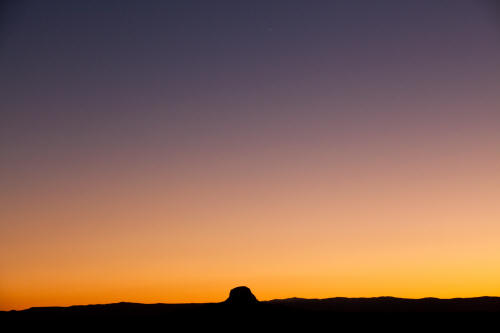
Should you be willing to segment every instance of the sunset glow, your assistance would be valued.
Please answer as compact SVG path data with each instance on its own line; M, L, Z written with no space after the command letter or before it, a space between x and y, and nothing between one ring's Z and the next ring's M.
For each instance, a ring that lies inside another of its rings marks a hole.
M239 7L229 1L210 2L170 1L142 4L138 1L106 2L27 1L7 7L8 19L0 28L0 110L0 311L32 307L120 302L166 303L223 301L231 287L247 284L260 300L293 297L309 298L390 296L405 297L445 297L500 296L500 27L497 14L487 1L417 1L412 6L399 1L337 1L300 5L283 2L248 1Z

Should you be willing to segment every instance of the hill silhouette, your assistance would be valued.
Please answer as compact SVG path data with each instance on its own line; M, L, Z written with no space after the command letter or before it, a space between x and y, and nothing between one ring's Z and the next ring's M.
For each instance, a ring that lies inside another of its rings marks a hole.
M152 304L130 303L124 302L111 304L83 305L64 307L35 307L24 310L0 311L0 320L11 320L17 323L28 322L43 322L100 324L127 325L133 322L143 324L160 323L167 322L171 324L193 325L197 326L217 322L227 323L232 322L272 322L276 324L283 325L299 320L310 322L320 319L335 320L339 322L349 321L350 325L368 325L368 322L356 321L362 313L364 317L375 314L372 318L385 318L383 313L419 313L419 322L434 317L422 316L423 313L480 312L500 312L500 297L486 297L443 299L433 298L409 299L390 297L358 298L344 298L310 299L298 298L278 299L259 302L248 287L240 286L231 290L227 299L219 303ZM393 324L396 317L390 316Z
M245 286L242 286L231 289L228 299L224 302L228 304L239 305L247 305L254 304L258 303L258 301L249 288Z

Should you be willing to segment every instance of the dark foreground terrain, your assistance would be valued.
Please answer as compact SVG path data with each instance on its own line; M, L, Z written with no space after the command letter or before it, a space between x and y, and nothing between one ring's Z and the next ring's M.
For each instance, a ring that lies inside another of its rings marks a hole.
M415 299L405 299L392 297L308 299L294 298L259 302L247 287L239 287L232 290L228 299L220 303L188 304L159 304L121 303L97 305L84 305L65 307L38 307L25 310L0 312L0 320L5 319L22 323L43 323L48 321L80 323L84 324L95 323L121 324L134 323L181 323L187 327L191 325L203 325L213 323L227 323L235 321L248 324L259 322L289 323L295 321L314 321L318 319L324 319L345 323L350 321L350 325L370 325L370 318L376 318L380 322L386 320L394 325L396 318L410 318L416 325L438 318L448 318L447 313L500 313L500 297L489 297L442 299L433 298ZM456 319L449 320L449 326L456 324Z

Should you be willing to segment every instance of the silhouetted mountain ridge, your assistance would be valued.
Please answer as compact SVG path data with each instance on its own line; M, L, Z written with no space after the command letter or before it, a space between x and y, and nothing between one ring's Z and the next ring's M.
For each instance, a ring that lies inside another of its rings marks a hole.
M410 299L385 296L369 298L352 298L340 297L320 299L293 298L258 301L248 287L238 287L231 290L229 296L225 301L218 303L192 303L170 304L163 303L147 304L127 302L122 302L107 304L76 305L67 307L34 307L24 310L0 311L0 319L13 319L17 321L26 319L41 320L49 320L94 323L126 323L136 319L140 322L164 321L197 324L203 323L207 321L216 322L259 320L283 323L291 320L327 318L345 319L348 313L383 313L468 312L500 312L500 297L485 297L441 299L430 297L418 299Z

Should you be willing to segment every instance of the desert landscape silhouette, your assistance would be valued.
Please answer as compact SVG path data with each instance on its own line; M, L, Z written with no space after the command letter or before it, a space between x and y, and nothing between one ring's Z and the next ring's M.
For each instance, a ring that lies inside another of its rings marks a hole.
M57 320L113 321L125 319L154 319L178 322L207 318L225 320L240 319L248 316L254 320L280 320L320 318L336 318L342 314L369 313L426 313L489 312L496 313L500 312L500 297L486 297L445 299L433 298L409 299L392 297L348 298L343 297L320 299L291 298L259 301L249 288L245 286L239 286L230 290L228 298L218 303L148 304L122 302L111 304L85 305L78 305L67 307L35 307L18 311L14 310L0 312L0 319L30 320L45 320L52 319Z

